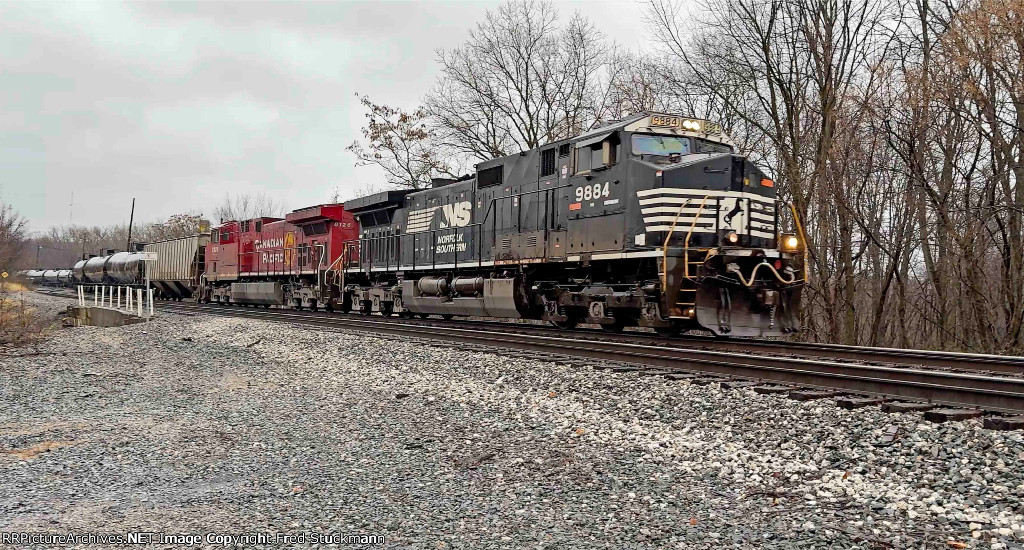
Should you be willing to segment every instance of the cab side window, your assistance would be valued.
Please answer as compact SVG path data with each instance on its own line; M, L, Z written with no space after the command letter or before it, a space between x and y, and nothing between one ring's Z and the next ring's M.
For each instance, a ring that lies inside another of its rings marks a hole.
M613 165L617 162L618 144L614 143L609 139L603 141L592 145L576 148L575 159L575 174L585 173Z

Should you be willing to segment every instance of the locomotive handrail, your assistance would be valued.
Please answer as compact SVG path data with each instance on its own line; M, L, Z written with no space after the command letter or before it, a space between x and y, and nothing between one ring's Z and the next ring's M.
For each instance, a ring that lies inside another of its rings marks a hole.
M689 245L692 234L701 213L710 195L705 195L687 233L684 243L684 277L687 279L691 279L689 275Z
M323 243L315 243L314 248L320 248L319 260L316 267L317 274L317 280L318 290L322 292L324 286L324 282L326 282L326 276L325 276L323 282L321 279L321 268L324 263L324 258L326 250L326 245ZM325 271L323 275L326 275Z
M793 284L796 280L795 274L787 279L781 276L774 266L767 262L763 262L756 265L752 271L749 280L745 279L744 278L738 266L734 268L727 268L727 271L734 273L739 279L742 284L747 287L752 286L755 281L757 271L762 267L767 267L779 281L785 284Z
M800 236L801 241L803 245L803 281L808 282L808 241L795 206L792 202L788 202L794 217L794 221Z
M682 211L692 200L692 198L687 198L680 206L674 218L662 247L662 286L663 290L667 288L667 251L670 240Z
M492 226L490 234L492 240L491 247L496 241L496 224L497 218L492 216L496 203L500 200L522 197L527 195L545 193L552 197L554 191L561 189L572 188L567 184L541 189L541 188L500 196L492 196L483 216L483 220L465 226L440 229L432 229L410 233L387 236L363 237L344 241L343 244L346 248L350 245L355 244L361 245L365 242L372 248L373 242L383 238L390 237L395 238L399 245L402 237L412 236L414 249L419 235L423 233L429 233L433 242L435 233L442 231L463 229L468 231L478 227L476 263L478 268L482 265L482 261L484 226L488 219L491 219ZM371 265L373 261L372 254L361 254L359 258L361 263L365 257ZM435 255L432 250L430 265L436 265ZM417 256L414 252L412 259L412 266L415 270ZM401 258L399 257L396 269L401 268ZM458 265L458 252L455 252L455 264ZM546 220L544 231L548 230ZM384 260L389 263L390 259Z

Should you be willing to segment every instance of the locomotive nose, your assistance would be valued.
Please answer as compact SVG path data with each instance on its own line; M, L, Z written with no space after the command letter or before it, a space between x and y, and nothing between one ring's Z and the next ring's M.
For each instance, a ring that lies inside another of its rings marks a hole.
M743 172L742 167L734 164L745 162L742 158L729 154L715 153L707 154L688 155L681 158L680 162L669 165L659 166L656 175L662 187L667 187L698 190L725 190L742 191L743 178L732 177L735 172ZM734 185L734 181L739 184L739 189Z

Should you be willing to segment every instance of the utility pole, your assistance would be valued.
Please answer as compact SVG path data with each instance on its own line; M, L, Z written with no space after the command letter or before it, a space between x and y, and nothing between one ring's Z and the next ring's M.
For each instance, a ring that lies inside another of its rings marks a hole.
M126 246L125 250L130 252L131 247L132 227L133 223L135 200L133 197L132 203L129 226L128 231L128 237Z
M40 269L39 259L40 257L40 253L43 247L41 245L37 245L37 249L36 262L35 262L37 271L39 269Z

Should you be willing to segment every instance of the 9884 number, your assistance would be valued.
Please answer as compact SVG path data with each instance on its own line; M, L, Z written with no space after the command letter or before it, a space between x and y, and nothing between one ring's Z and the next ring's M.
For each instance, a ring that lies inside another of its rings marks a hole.
M602 185L601 183L595 183L591 185L580 186L575 188L575 198L577 202L596 199L603 197L608 197L610 194L609 185L608 181Z

